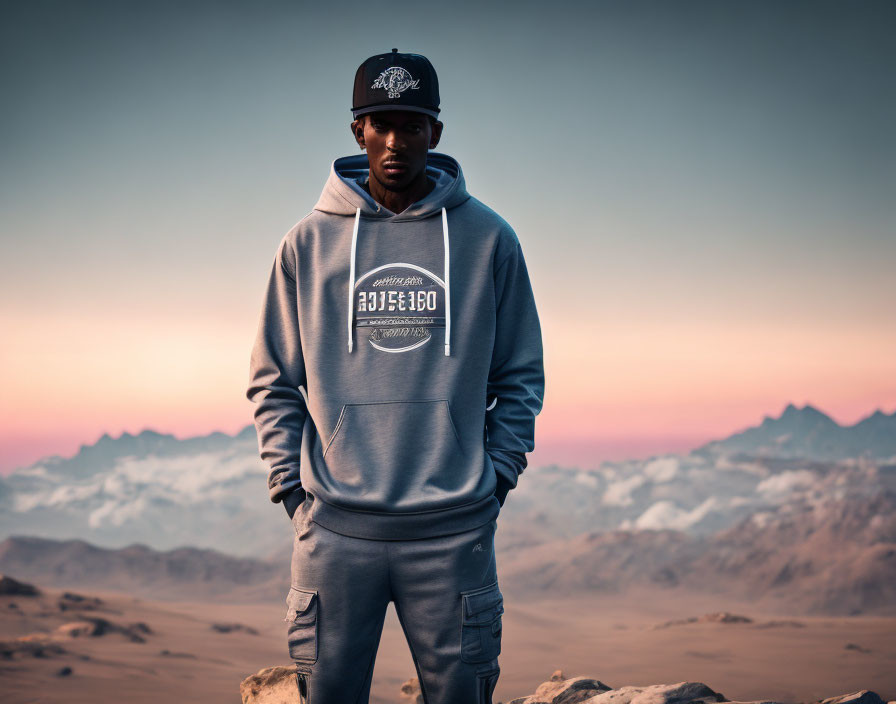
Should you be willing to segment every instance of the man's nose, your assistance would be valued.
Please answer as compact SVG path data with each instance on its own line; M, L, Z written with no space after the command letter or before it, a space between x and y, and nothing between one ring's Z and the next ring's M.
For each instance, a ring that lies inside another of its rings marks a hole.
M396 152L400 151L405 147L397 131L391 131L387 134L386 143L386 147L391 151Z

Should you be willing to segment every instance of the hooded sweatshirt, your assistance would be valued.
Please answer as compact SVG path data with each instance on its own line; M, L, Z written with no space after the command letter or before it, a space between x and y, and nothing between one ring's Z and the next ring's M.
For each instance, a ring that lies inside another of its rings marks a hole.
M518 237L504 219L467 192L459 163L449 155L428 152L426 174L436 187L401 213L391 212L372 198L363 187L370 171L366 153L336 159L315 208L284 235L271 268L250 364L249 400L253 401L260 456L269 465L270 500L287 503L312 495L311 519L332 531L355 537L392 540L433 537L470 530L495 519L526 465L525 453L534 450L535 419L543 405L544 379L541 331L531 284Z

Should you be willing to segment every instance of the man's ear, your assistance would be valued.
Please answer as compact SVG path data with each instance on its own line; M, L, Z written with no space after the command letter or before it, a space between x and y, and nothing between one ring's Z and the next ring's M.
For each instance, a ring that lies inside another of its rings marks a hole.
M432 133L429 145L429 149L434 149L438 145L442 132L444 124L437 120L432 123Z
M363 116L353 121L350 125L350 129L357 143L362 150L366 148L366 145L364 137L364 118Z

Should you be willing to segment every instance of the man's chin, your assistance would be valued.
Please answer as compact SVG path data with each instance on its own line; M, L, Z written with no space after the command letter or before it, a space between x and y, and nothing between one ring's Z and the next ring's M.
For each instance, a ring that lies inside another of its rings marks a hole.
M391 192L403 192L408 190L415 182L417 175L402 174L401 176L397 177L382 175L377 179L385 189Z

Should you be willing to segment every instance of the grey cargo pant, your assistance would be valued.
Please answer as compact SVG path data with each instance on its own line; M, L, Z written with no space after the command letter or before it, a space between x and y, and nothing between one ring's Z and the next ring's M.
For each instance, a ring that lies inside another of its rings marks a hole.
M290 658L296 663L298 699L302 704L368 704L375 659L389 602L393 602L411 652L426 704L490 704L500 671L502 595L498 586L494 542L496 520L464 533L416 540L372 540L346 536L329 530L310 520L310 505L315 499L310 493L293 515L295 534L291 573L292 580L287 599L287 639Z

